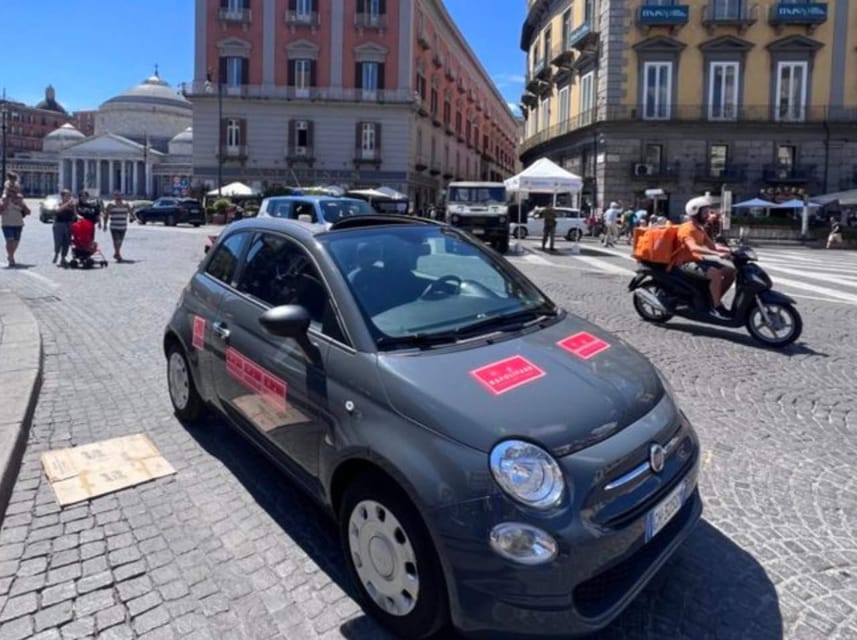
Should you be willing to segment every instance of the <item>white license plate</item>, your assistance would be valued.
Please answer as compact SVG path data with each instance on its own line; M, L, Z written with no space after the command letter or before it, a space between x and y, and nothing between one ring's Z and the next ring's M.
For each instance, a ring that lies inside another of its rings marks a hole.
M475 235L483 235L485 231L484 230L483 228L473 228L471 232Z
M686 496L687 480L683 481L665 498L647 514L646 523L646 532L645 541L648 542L673 518L683 505Z

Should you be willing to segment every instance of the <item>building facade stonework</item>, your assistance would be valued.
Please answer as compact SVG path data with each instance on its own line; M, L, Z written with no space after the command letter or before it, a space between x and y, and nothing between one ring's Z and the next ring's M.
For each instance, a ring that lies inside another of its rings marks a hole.
M508 107L439 0L196 0L196 34L195 77L189 97L194 104L194 179L214 187L220 174L224 183L239 179L260 188L275 184L292 187L339 183L350 188L388 186L408 194L415 208L437 203L446 184L453 179L498 180L510 176L516 163L517 124Z
M857 76L845 72L857 65L857 6L847 0L820 3L774 1L750 3L727 0L687 0L667 3L644 0L530 0L520 43L527 55L527 83L521 99L526 122L520 153L524 164L546 155L585 178L583 198L599 208L616 199L628 206L645 203L645 190L658 187L666 192L670 214L679 215L686 200L699 193L729 188L740 198L765 194L815 195L857 187Z

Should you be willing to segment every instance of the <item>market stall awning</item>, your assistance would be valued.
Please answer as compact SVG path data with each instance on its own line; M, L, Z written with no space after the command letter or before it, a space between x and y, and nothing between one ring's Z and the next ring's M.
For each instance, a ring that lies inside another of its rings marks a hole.
M583 182L582 178L564 169L547 158L541 158L518 174L504 181L507 190L513 192L556 193L579 192L582 188Z

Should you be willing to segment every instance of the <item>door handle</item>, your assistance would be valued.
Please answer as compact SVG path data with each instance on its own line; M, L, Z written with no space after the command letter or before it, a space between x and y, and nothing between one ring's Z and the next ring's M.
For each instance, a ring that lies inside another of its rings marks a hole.
M224 323L217 321L212 324L212 330L215 335L222 340L226 341L229 338L230 332Z

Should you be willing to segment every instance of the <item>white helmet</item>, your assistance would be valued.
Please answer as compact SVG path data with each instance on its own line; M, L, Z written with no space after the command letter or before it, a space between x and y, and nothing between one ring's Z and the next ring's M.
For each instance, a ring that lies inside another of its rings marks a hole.
M697 216L700 210L707 207L712 207L720 204L720 198L706 194L706 195L693 198L686 203L685 210L687 216L691 218Z

